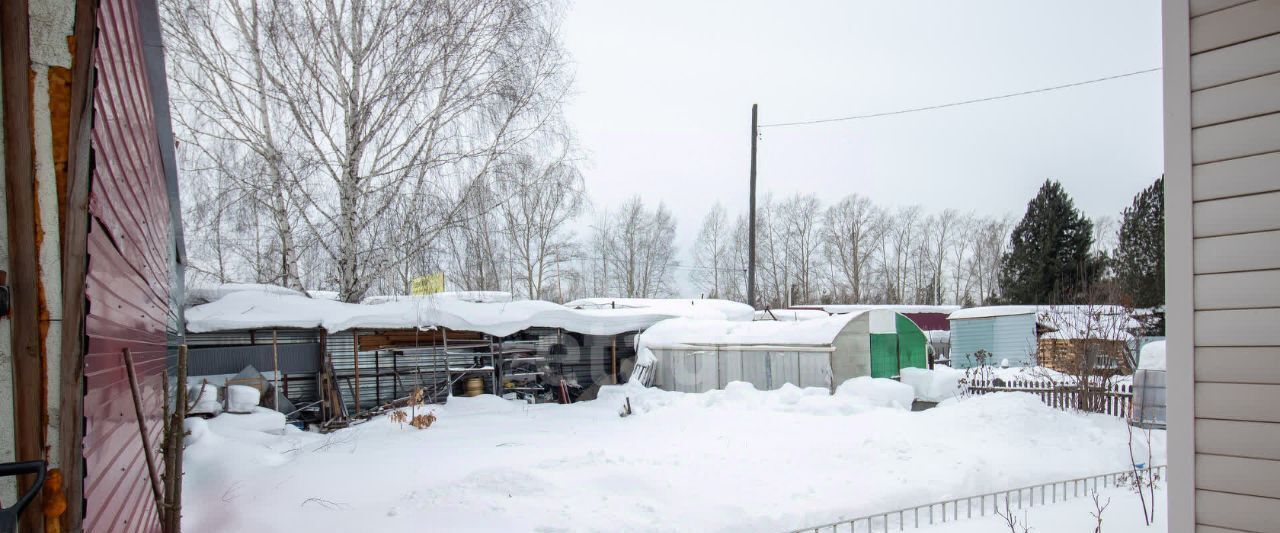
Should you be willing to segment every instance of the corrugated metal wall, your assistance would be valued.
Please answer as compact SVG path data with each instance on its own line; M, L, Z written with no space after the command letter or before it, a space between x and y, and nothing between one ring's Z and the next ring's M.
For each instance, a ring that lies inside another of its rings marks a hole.
M93 149L86 291L88 303L85 331L88 341L85 362L85 531L159 531L160 525L150 489L147 469L122 354L129 347L134 357L143 395L144 421L154 447L159 445L164 410L162 373L166 364L167 325L170 321L170 214L135 6L131 0L101 0L97 15L98 37L93 56L97 79L93 96L94 116L91 145Z
M1004 359L1008 359L1011 366L1019 366L1032 363L1037 347L1035 314L953 320L951 327L951 366L958 368L968 368L977 364L971 355L980 350L985 350L991 353L992 357L988 364L997 364Z

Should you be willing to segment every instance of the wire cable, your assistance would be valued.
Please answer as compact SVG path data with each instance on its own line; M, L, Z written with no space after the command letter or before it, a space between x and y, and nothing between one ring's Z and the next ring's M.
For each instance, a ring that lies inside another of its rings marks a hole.
M846 121L874 118L947 108L1046 92L1076 87L1134 76L1162 70L1161 66L1127 73L1055 86L964 101L884 112L823 119L766 124L761 124L758 128L797 126Z

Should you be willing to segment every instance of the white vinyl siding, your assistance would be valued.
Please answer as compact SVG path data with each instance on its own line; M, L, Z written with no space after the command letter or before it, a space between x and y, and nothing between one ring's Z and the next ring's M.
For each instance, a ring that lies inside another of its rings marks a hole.
M1181 181L1174 188L1190 185L1190 197L1174 197L1166 214L1177 240L1171 247L1190 241L1191 254L1170 260L1190 263L1193 285L1189 326L1193 336L1180 337L1193 356L1192 412L1170 422L1171 431L1181 421L1194 424L1193 448L1183 456L1194 463L1194 529L1189 518L1171 523L1171 531L1233 531L1280 532L1280 368L1280 0L1166 0L1166 15L1179 12L1185 25L1166 19L1166 50L1180 49L1181 59L1166 54L1166 68L1177 68L1166 91L1166 104L1176 120L1166 123L1166 149L1175 151L1165 174ZM1190 221L1190 236L1181 225Z

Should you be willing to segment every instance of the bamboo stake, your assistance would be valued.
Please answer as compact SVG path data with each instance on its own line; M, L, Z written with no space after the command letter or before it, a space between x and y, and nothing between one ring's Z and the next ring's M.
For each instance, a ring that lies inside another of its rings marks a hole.
M141 439L144 450L144 456L146 461L154 499L158 514L163 523L165 515L160 481L156 469L155 460L148 435L141 401L141 394L134 364L130 349L126 347L122 351L126 368Z

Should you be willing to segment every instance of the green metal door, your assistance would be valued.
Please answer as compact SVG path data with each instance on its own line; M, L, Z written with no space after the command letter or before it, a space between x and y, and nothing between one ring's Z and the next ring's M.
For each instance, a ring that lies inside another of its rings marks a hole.
M871 355L871 377L880 378L890 378L899 374L899 348L898 335L894 333L876 333L870 335Z

